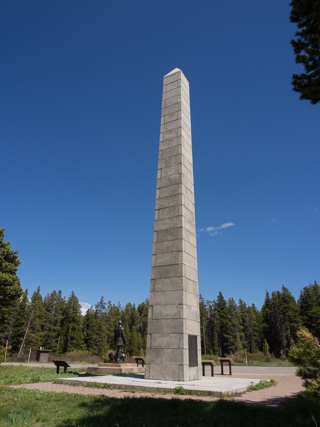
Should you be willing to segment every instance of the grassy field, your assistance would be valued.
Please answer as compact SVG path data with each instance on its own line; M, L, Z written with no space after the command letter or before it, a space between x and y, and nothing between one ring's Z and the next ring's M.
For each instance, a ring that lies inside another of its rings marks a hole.
M60 377L78 377L78 373L83 372L83 369L70 369L66 374L62 373L60 367L60 374L56 374L56 368L33 367L19 366L8 366L0 365L0 386L7 385L24 384L29 383L49 381L54 381Z
M315 421L319 424L320 420L320 408L310 401L301 397L288 400L287 404L282 409L249 406L239 403L222 400L207 403L189 400L167 400L147 398L115 399L102 396L87 396L74 394L36 391L37 390L11 389L3 386L0 390L0 408L1 418L0 427L17 426L43 426L69 427L126 426L175 426L222 426L230 427L237 426L291 426L316 426Z
M100 396L92 396L21 389L10 389L7 385L39 381L54 381L58 376L54 369L44 368L39 368L0 366L0 427L16 426L39 427L68 427L75 426L82 427L115 426L121 427L134 426L170 426L174 427L215 426L224 427L263 426L282 427L291 426L315 427L320 424L320 407L303 394L296 398L289 398L282 408L271 408L250 406L222 399L208 403L198 401L174 399L170 400L147 398L138 398L139 393L132 393L133 398L117 399ZM68 375L78 375L72 369Z

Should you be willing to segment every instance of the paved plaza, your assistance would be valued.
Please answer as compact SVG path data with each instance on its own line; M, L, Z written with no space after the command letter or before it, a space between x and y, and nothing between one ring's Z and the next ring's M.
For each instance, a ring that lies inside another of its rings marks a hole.
M189 391L208 393L208 392L221 394L241 392L246 391L249 385L258 383L261 379L235 378L227 375L221 376L221 375L213 377L205 376L200 380L179 382L179 381L152 380L144 378L144 374L134 374L130 375L113 375L71 378L61 378L59 380L67 384L84 384L88 383L107 384L118 387L136 389L147 391L155 391L160 390L173 392L171 391L180 386Z
M226 375L221 376L220 365L215 368L215 377L208 376L210 370L208 366L205 375L201 380L180 382L176 381L152 380L144 379L144 374L120 375L111 375L81 376L77 378L60 378L65 384L74 384L83 385L87 383L108 384L125 389L138 389L148 391L165 390L171 393L177 387L181 386L187 390L192 391L205 393L209 392L223 394L241 392L246 391L249 385L258 383L261 379L272 378L276 375L279 376L295 376L296 367L262 367L232 366L232 373L237 375L237 377ZM98 365L87 364L70 364L69 371L76 368L81 368L85 371L87 367L92 367ZM54 368L54 365L49 363L44 364L38 363L22 363L21 365ZM7 363L7 365L20 365L19 363ZM260 374L262 378L257 378Z

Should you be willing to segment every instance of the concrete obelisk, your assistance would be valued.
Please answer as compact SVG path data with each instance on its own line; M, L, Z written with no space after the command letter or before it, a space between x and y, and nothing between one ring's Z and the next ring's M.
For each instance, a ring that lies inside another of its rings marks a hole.
M176 68L164 77L158 167L151 278L145 374L146 379L185 381L201 379L201 350L199 304L194 195L192 148L190 108L189 83L180 69Z

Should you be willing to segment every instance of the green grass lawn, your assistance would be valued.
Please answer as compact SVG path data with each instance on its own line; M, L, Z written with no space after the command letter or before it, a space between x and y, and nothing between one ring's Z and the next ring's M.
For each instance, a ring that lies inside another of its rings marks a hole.
M208 403L195 401L174 399L170 400L147 398L139 398L139 393L132 393L133 398L116 399L103 396L92 396L21 389L11 389L7 385L39 381L52 381L58 378L54 368L34 368L19 366L0 366L0 427L17 426L47 427L51 426L60 427L76 426L81 427L114 426L122 427L133 426L149 427L153 426L192 427L198 426L239 427L263 426L282 427L296 426L315 427L320 424L320 406L308 399L306 393L294 398L288 399L282 408L274 408L247 406L241 403L229 401L224 399ZM71 372L67 375L78 375Z
M87 396L74 394L36 391L37 390L11 389L3 386L0 390L0 427L17 426L24 426L45 427L50 426L63 427L76 426L81 427L114 426L124 427L129 426L173 426L191 426L219 426L223 427L244 426L248 427L265 426L279 427L305 426L316 427L315 421L320 424L320 408L310 401L302 397L290 399L282 409L248 406L240 403L221 400L208 403L186 400L168 400L147 398L117 399L100 396Z
M69 368L67 374L61 373L61 367L60 370L60 374L56 374L56 367L49 368L41 367L28 367L20 365L20 366L9 366L0 365L0 385L10 385L30 383L39 382L50 381L54 381L59 378L68 377L78 377L78 373L83 372L83 369L75 369Z

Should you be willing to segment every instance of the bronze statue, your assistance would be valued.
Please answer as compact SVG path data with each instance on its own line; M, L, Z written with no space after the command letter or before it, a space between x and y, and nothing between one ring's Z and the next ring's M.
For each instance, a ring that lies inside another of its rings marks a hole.
M122 346L127 345L127 341L125 335L124 329L120 320L118 325L115 329L114 336L114 346L116 347L117 351L115 357L115 361L117 362L124 361L124 358L122 354Z

